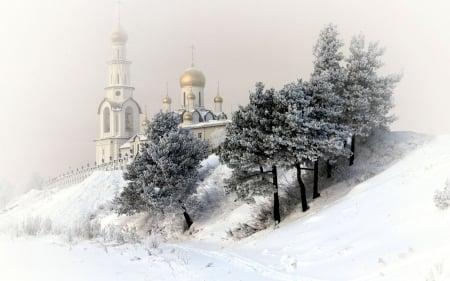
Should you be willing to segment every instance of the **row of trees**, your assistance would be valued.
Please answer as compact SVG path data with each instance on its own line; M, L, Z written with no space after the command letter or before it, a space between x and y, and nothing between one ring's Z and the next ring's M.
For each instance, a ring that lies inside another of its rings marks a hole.
M228 189L237 193L240 198L247 199L257 194L267 194L273 190L274 202L274 221L280 222L277 167L293 168L297 169L297 179L300 187L303 211L308 210L305 185L302 179L302 164L306 162L314 162L317 180L317 159L325 159L329 165L339 157L349 157L352 166L354 157L356 136L368 137L375 128L387 128L394 118L389 112L393 107L392 92L400 77L396 75L381 76L378 71L382 64L380 60L383 50L375 43L370 43L366 49L364 35L355 36L350 43L349 56L345 59L342 53L343 42L339 39L336 26L331 24L323 29L314 48L314 69L309 81L298 81L284 86L281 90L265 89L263 83L257 83L255 91L250 94L249 104L241 107L233 114L232 122L227 128L226 138L220 150L221 161L234 169L232 184L228 184ZM272 174L272 187L265 180L266 174ZM258 175L259 183L249 183L249 179ZM316 183L313 197L319 196Z
M308 82L300 80L286 85L281 90L265 89L264 83L257 83L254 91L250 95L249 105L242 106L232 115L232 121L227 127L225 140L218 151L221 161L234 169L232 178L227 186L227 192L236 192L239 198L246 200L258 195L274 194L274 220L278 223L281 219L279 208L278 185L278 168L296 168L303 212L308 209L305 184L302 178L302 172L305 168L305 163L313 163L315 172L313 198L320 196L317 187L318 160L323 159L330 165L339 157L350 157L350 164L353 164L356 137L368 137L375 128L387 128L394 119L389 113L393 107L392 96L393 90L399 79L398 75L381 76L378 72L382 64L380 58L384 51L375 43L370 43L366 48L364 36L360 35L353 38L350 44L349 54L345 59L342 53L343 42L338 37L336 26L330 24L321 31L314 49L314 69ZM115 200L118 214L132 214L142 211L158 214L166 212L175 206L183 207L183 202L193 191L197 180L200 161L207 157L208 144L196 138L187 130L179 127L180 121L178 113L160 113L154 117L147 130L148 144L142 148L132 164L128 166L125 176L129 183ZM192 222L184 208L186 222L189 227ZM265 180L269 174L273 180Z

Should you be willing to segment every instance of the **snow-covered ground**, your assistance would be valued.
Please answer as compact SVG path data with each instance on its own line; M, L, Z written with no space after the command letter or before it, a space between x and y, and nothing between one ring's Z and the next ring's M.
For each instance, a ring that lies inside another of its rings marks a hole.
M98 172L79 185L65 188L30 192L11 204L0 213L0 280L84 280L128 280L373 280L450 280L450 209L440 211L432 200L436 190L442 190L450 176L450 136L440 136L429 139L419 135L403 133L392 133L358 154L355 166L344 171L354 176L328 183L329 187L322 191L322 196L312 203L308 213L294 212L284 219L278 228L265 230L239 241L228 239L226 231L250 219L252 211L249 205L230 201L217 202L218 209L195 224L193 234L183 236L177 241L172 240L162 243L158 237L148 237L136 244L132 238L133 230L119 230L130 236L122 238L129 243L119 243L103 232L97 239L85 240L75 237L77 233L88 230L97 234L107 229L127 223L136 223L138 233L142 235L146 216L118 217L109 210L109 202L125 183L118 172ZM219 197L224 178L230 175L229 169L218 164L217 159L211 158L206 163L210 166L203 171L206 176L199 189L199 196ZM24 235L34 231L35 226L38 232L59 233L62 235ZM97 221L99 225L85 225L87 221Z

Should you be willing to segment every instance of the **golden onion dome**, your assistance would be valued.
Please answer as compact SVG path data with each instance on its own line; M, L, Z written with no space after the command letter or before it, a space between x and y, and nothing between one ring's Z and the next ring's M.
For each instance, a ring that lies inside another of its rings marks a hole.
M147 127L150 123L150 122L146 117L142 122L142 124L141 122L142 127Z
M186 69L180 78L180 86L182 87L189 86L200 87L204 87L205 85L205 77L203 73L199 70L198 70L193 67Z
M195 98L196 98L194 93L191 91L189 94L188 92L187 99L191 100L195 100Z
M116 29L114 31L111 36L111 39L113 43L124 43L127 41L128 37L126 32L118 25Z
M169 96L165 96L167 97L164 97L162 101L164 105L165 104L171 104L172 101L170 97Z
M193 117L191 113L190 112L186 112L183 116L183 120L186 121L192 121L193 119Z
M217 103L223 103L223 98L219 96L217 96L214 98L214 102Z

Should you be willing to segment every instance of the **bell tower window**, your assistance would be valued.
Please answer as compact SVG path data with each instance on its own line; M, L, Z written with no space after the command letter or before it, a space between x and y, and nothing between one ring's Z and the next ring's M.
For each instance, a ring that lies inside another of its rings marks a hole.
M103 128L104 133L109 133L110 131L110 112L109 108L105 108L103 112Z
M133 111L131 107L127 107L125 111L125 130L128 132L133 132Z

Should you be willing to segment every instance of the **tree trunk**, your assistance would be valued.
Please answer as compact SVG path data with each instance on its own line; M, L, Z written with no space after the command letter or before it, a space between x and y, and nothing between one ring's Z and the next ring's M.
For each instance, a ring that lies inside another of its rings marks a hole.
M301 199L302 207L302 211L305 212L309 209L306 198L306 188L304 183L302 179L301 172L301 167L299 162L298 161L295 165L297 172L297 179L300 187Z
M191 218L187 212L188 211L184 211L183 214L188 227L187 228L188 230L193 223L192 219Z
M320 197L320 193L318 191L318 160L317 160L315 161L314 162L314 178L313 195L313 199Z
M331 178L332 177L331 173L332 169L332 164L331 166L329 158L326 162L326 168L327 174L327 178Z
M277 224L279 223L281 219L279 205L278 185L277 172L277 168L274 164L272 167L273 182L274 188L274 208L273 212L274 218L275 223Z
M181 205L181 207L183 210L183 215L185 219L187 225L187 229L191 228L190 227L193 223L193 222L191 218L187 212L186 208L182 201L180 200L178 200Z
M353 134L351 140L351 149L352 155L350 157L349 162L349 166L352 166L354 162L355 150L355 146L356 138L355 134Z

